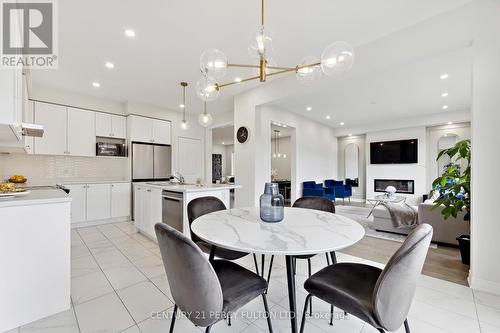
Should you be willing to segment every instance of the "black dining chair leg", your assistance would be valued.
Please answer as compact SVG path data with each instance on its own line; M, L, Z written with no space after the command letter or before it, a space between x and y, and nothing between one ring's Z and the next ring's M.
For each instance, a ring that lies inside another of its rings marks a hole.
M330 252L332 263L333 264L337 264L337 259L335 251L331 251L333 252Z
M211 329L211 326L207 326L205 330L205 333L209 333Z
M409 326L408 321L406 318L404 322L405 331L406 333L410 333L410 329Z
M333 326L334 314L334 307L332 304L330 307L330 326Z
M270 279L272 267L273 265L274 255L272 255L270 261L270 263L268 272L267 281L269 287L269 285ZM267 293L267 288L266 290L266 295Z
M311 300L312 296L312 294L308 294L306 298L304 306L303 315L301 320L300 333L302 333L304 332L305 320L306 315L308 306L308 304Z
M265 313L267 321L269 332L272 333L273 331L271 321L270 314L268 306L267 299L265 293L263 293L262 296L264 305Z
M172 318L170 326L169 333L173 333L176 317L176 315L178 308L177 304L175 304L174 307Z
M265 271L265 256L263 253L261 256L261 276L264 277Z
M328 267L330 264L329 254L327 253L325 253L327 262Z
M256 256L257 255L253 254L254 264L255 264L256 274L259 275L259 270Z
M312 270L311 259L309 258L307 259L308 263L308 277L311 277ZM312 316L312 299L309 304L309 315Z
M297 262L295 257L293 257L293 275L296 275L296 264Z
M213 261L215 256L216 246L214 245L212 245L210 251L209 257L209 261L211 262Z
M232 315L228 314L228 326L231 326L231 316Z

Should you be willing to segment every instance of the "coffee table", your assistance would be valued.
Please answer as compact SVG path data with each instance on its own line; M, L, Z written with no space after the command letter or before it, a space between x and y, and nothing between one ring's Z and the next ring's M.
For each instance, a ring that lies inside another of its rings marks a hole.
M368 218L371 216L375 208L376 207L382 203L387 202L397 203L404 202L406 201L406 197L400 196L389 197L385 195L378 195L374 197L366 200L371 203L373 206L367 217Z

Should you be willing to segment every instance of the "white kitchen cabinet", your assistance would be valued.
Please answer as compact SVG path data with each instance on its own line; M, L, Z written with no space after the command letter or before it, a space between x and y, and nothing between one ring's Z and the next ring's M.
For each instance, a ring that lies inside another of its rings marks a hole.
M110 184L87 184L87 190L86 197L87 201L86 212L87 220L100 220L109 219L111 216L111 188Z
M130 183L115 183L111 185L111 217L113 218L130 216L131 210L131 187Z
M101 137L110 137L122 139L126 139L126 128L127 126L126 121L126 117L118 115L114 115L106 113L100 112L96 112L96 119L95 123L96 129L96 136Z
M87 190L86 185L82 184L77 184L75 185L66 185L64 186L70 190L69 194L72 199L71 206L71 223L77 223L86 221L86 209L87 203L86 205Z
M149 212L148 228L150 235L152 235L154 239L156 239L156 235L154 227L156 223L162 223L162 189L156 189L150 188L148 194L150 204L149 205Z
M95 131L95 112L92 112L80 109L72 108L67 108L67 118L68 122L67 133L67 143L68 145L67 154L77 156L95 156L95 144L96 140Z
M171 124L169 121L153 120L153 137L154 143L163 144L171 144Z
M126 139L127 135L127 124L126 117L118 115L113 115L111 116L112 120L111 125L112 125L111 130L112 128L112 136L113 138Z
M28 123L34 123L34 102L28 100L27 95L24 100L23 115L23 122ZM33 154L34 152L34 146L35 138L31 136L23 136L24 149L27 154ZM25 88L25 94L27 94L27 88Z
M44 126L44 133L42 138L35 138L35 153L38 154L61 155L67 155L67 112L66 107L47 103L35 102L35 123Z
M132 115L133 116L129 116L130 124L130 140L138 142L145 142L161 144L171 144L171 122L169 121L162 120L144 117Z
M156 239L154 227L156 223L162 222L162 188L152 188L148 186L135 185L134 192L134 222L137 228L144 234L150 238Z
M134 185L134 222L137 228L141 230L144 229L143 222L144 224L143 213L143 205L145 188L139 185Z

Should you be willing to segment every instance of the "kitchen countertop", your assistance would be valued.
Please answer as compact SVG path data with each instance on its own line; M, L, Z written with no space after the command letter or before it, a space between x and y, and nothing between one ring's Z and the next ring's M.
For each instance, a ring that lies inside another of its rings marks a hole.
M59 180L37 181L32 181L28 180L25 184L16 184L17 187L27 187L48 186L54 186L58 184L61 185L66 185L89 184L96 184L119 183L130 183L132 180L114 179L90 179L86 180Z
M48 189L46 190L33 190L28 194L23 196L11 197L0 197L0 208L6 207L19 206L35 205L51 203L68 202L72 200L70 196L65 193L64 191L56 189Z
M147 186L155 188L160 188L164 190L175 192L183 193L188 192L198 192L222 190L228 190L232 189L241 188L241 185L227 184L209 184L201 186L194 185L190 184L182 185L173 184L169 184L166 182L150 182L148 183L141 184L141 186Z

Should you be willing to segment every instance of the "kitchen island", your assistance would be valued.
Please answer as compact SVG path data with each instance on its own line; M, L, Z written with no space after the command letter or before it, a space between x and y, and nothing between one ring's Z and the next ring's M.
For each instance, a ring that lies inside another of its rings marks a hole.
M140 232L150 238L156 241L156 236L154 230L154 225L159 222L163 222L169 224L190 237L190 233L189 224L187 216L187 206L190 201L196 198L208 196L218 197L225 204L227 208L230 208L230 190L242 187L238 185L224 184L212 184L200 186L196 185L181 185L168 182L153 182L149 183L134 183L134 223Z
M0 333L71 308L70 307L70 211L71 199L64 191L55 189L47 190L33 190L24 196L14 197L4 197L0 199L0 262L2 266L2 274L0 274Z

